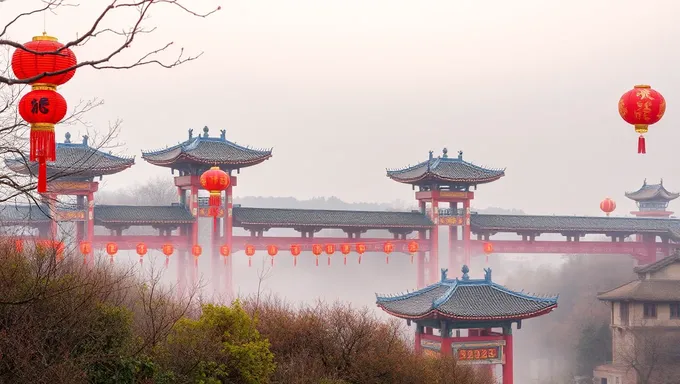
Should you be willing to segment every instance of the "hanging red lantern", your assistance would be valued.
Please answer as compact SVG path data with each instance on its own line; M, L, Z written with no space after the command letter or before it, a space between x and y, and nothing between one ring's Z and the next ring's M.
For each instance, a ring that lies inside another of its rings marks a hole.
M119 249L117 244L113 242L110 242L106 244L106 251L109 256L113 256L117 254L118 250Z
M407 248L409 253L414 253L418 252L419 248L419 246L418 242L414 241L410 241L408 244Z
M601 201L600 205L600 209L608 216L616 209L616 203L611 198L607 197L605 199Z
M88 241L82 241L80 244L80 250L81 254L85 255L89 255L92 251L92 244Z
M319 256L323 251L323 247L322 246L318 244L314 244L312 247L312 252L315 256Z
M11 63L12 69L16 77L21 80L25 80L37 77L45 73L63 72L64 73L44 76L31 83L48 84L55 86L62 85L72 79L76 71L77 60L75 55L69 48L65 48L56 38L44 35L33 37L32 41L28 42L23 45L27 50L22 49L16 49L12 56ZM50 54L37 54L32 52L48 53Z
M272 257L276 256L278 252L278 247L274 245L269 245L267 248L268 255Z
M329 255L330 255L334 254L335 250L335 245L333 244L326 244L324 248L325 248L325 253Z
M386 263L389 264L389 254L393 252L394 248L394 246L391 242L387 242L383 245L383 249L386 255Z
M623 94L619 101L618 106L620 116L628 123L634 126L635 131L640 134L638 142L638 153L642 154L646 153L646 146L643 134L647 133L649 126L658 122L664 115L666 108L666 103L664 98L660 93L653 89L648 85L636 85L633 89Z
M66 114L66 103L62 96L56 92L56 87L69 81L74 75L77 61L73 52L54 38L45 35L32 38L34 40L23 45L25 49L19 48L13 53L11 66L17 79L31 81L34 90L22 98L19 104L19 113L31 126L29 160L38 162L38 179L37 192L42 193L47 192L47 170L46 161L56 161L56 147L54 127ZM39 77L47 73L53 73L51 75Z
M192 255L197 258L197 257L201 256L202 252L202 248L200 245L196 244L192 246Z
M291 254L294 256L299 256L301 252L301 248L300 245L299 245L293 244L295 245L291 245L290 250Z
M147 253L148 249L145 243L138 243L136 247L136 251L139 256L143 256Z
M162 247L162 251L165 256L167 257L171 256L174 252L174 248L172 244L164 244Z
M358 243L360 244L356 244L356 252L361 255L366 252L366 245L362 243Z
M256 250L254 246L252 245L246 245L245 249L245 253L248 257L252 257L255 253Z
M351 252L351 248L350 244L341 244L340 249L340 250L343 255L346 255L350 253Z
M230 176L215 165L203 173L200 177L200 182L203 188L209 192L209 205L211 208L212 215L216 217L219 211L219 208L221 204L221 193L229 187L230 183Z
M490 242L485 242L483 245L483 250L486 255L486 261L488 264L489 256L489 255L493 253L494 252L494 248L492 243Z
M231 251L229 246L225 244L226 245L222 245L219 250L221 255L225 257L230 256L230 253Z
M19 239L18 239L14 242L15 245L15 249L17 253L23 253L24 249L24 244L23 240Z

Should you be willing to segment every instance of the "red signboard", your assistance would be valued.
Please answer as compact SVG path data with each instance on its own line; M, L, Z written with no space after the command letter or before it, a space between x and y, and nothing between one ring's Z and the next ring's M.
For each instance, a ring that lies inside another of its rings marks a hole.
M439 216L438 220L438 224L440 225L455 226L461 226L463 225L465 221L463 216Z
M500 354L500 347L492 347L490 348L462 349L459 349L457 354L458 360L490 360L497 359Z

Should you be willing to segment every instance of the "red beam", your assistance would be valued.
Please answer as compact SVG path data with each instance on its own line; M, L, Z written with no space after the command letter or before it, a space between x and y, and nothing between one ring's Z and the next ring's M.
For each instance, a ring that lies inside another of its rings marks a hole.
M166 237L162 237L157 235L137 235L133 236L125 235L121 236L101 235L95 235L93 241L93 247L95 250L99 248L104 249L109 242L116 243L118 246L119 250L136 250L137 244L144 243L150 249L159 249L165 244L172 244L176 250L189 250L191 247L188 236L182 236L178 235Z
M262 237L240 236L234 236L232 242L233 252L244 250L246 245L251 245L255 246L256 250L265 250L268 245L276 245L281 251L288 250L292 244L300 245L302 251L311 251L312 246L315 244L323 245L332 244L336 246L336 252L339 252L339 246L342 244L348 244L352 245L352 252L355 252L354 245L361 243L366 245L366 252L383 252L383 247L386 242L391 242L394 246L394 252L399 252L408 253L408 243L414 241L419 244L419 251L429 251L430 245L429 240L407 239L373 238L362 238L356 239L333 237L316 237L312 238L292 237Z
M547 254L551 253L568 254L621 254L632 255L647 254L648 249L648 244L641 242L622 242L588 241L571 242L559 241L531 241L511 240L489 241L471 240L473 252L479 254L483 253L483 244L489 242L493 244L493 249L495 254L512 253L540 253ZM655 243L656 252L667 252L671 245L661 243Z

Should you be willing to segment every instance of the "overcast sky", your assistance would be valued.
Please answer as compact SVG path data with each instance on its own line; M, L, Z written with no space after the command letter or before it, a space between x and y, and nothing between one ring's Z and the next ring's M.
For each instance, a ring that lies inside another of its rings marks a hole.
M235 194L308 197L333 195L348 201L374 201L413 200L412 190L385 177L385 168L398 168L425 160L429 150L463 150L465 159L480 165L507 167L506 178L479 188L474 205L524 209L527 213L599 214L598 203L608 194L618 202L618 214L625 214L634 207L622 197L624 191L637 189L645 177L654 182L663 177L668 188L680 190L680 163L675 158L680 135L677 107L680 103L680 52L675 48L680 37L680 1L582 0L561 1L523 0L506 1L394 0L191 0L194 7L207 10L221 4L222 10L207 19L197 19L159 5L148 22L159 30L134 42L133 52L139 54L170 41L192 53L206 52L200 60L169 71L153 67L107 72L83 69L61 91L72 104L80 98L102 97L107 104L87 117L100 128L119 117L124 120L121 138L127 145L123 152L137 156L137 165L120 175L106 178L104 188L128 185L155 175L169 175L169 170L151 166L140 159L140 150L165 147L186 139L188 128L210 127L212 136L226 128L228 139L244 145L274 148L274 158L256 167L242 170ZM619 118L616 106L621 94L640 82L650 84L668 99L667 115L647 135L647 155L636 154L637 134ZM90 0L46 18L47 32L66 41L84 32L108 1ZM43 31L43 16L28 19L9 31L12 37L22 42ZM5 22L38 0L11 0L0 3L0 21ZM97 57L111 48L107 42L94 42L75 50L80 60ZM133 15L121 15L110 25L129 26ZM57 129L60 142L66 130Z

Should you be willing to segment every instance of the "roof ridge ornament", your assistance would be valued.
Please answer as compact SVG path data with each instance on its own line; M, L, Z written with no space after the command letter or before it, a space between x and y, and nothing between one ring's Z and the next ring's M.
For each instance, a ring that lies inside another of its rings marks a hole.
M82 142L83 146L88 146L88 142L89 136L87 135L83 135L82 138L83 139Z
M222 129L221 131L220 129L220 139L221 139L225 141L226 141L226 129Z
M445 146L442 151L442 157L444 158L448 158L448 150Z
M191 129L188 129L188 138L190 141L193 137L193 128L189 128Z
M469 274L468 274L470 270L468 266L467 265L463 265L461 272L463 273L462 278L462 280L466 281L469 280Z
M441 282L443 282L447 280L447 278L448 268L441 268Z
M492 276L491 278L492 272L492 271L490 267L488 268L484 268L485 276L485 278L484 276L486 282L492 282Z
M208 138L209 136L209 128L206 126L204 126L203 131L203 136L204 138Z
M71 136L70 132L66 132L65 135L65 139L64 143L69 144L71 143Z
M458 152L458 160L463 160L463 152L464 151L460 150Z

